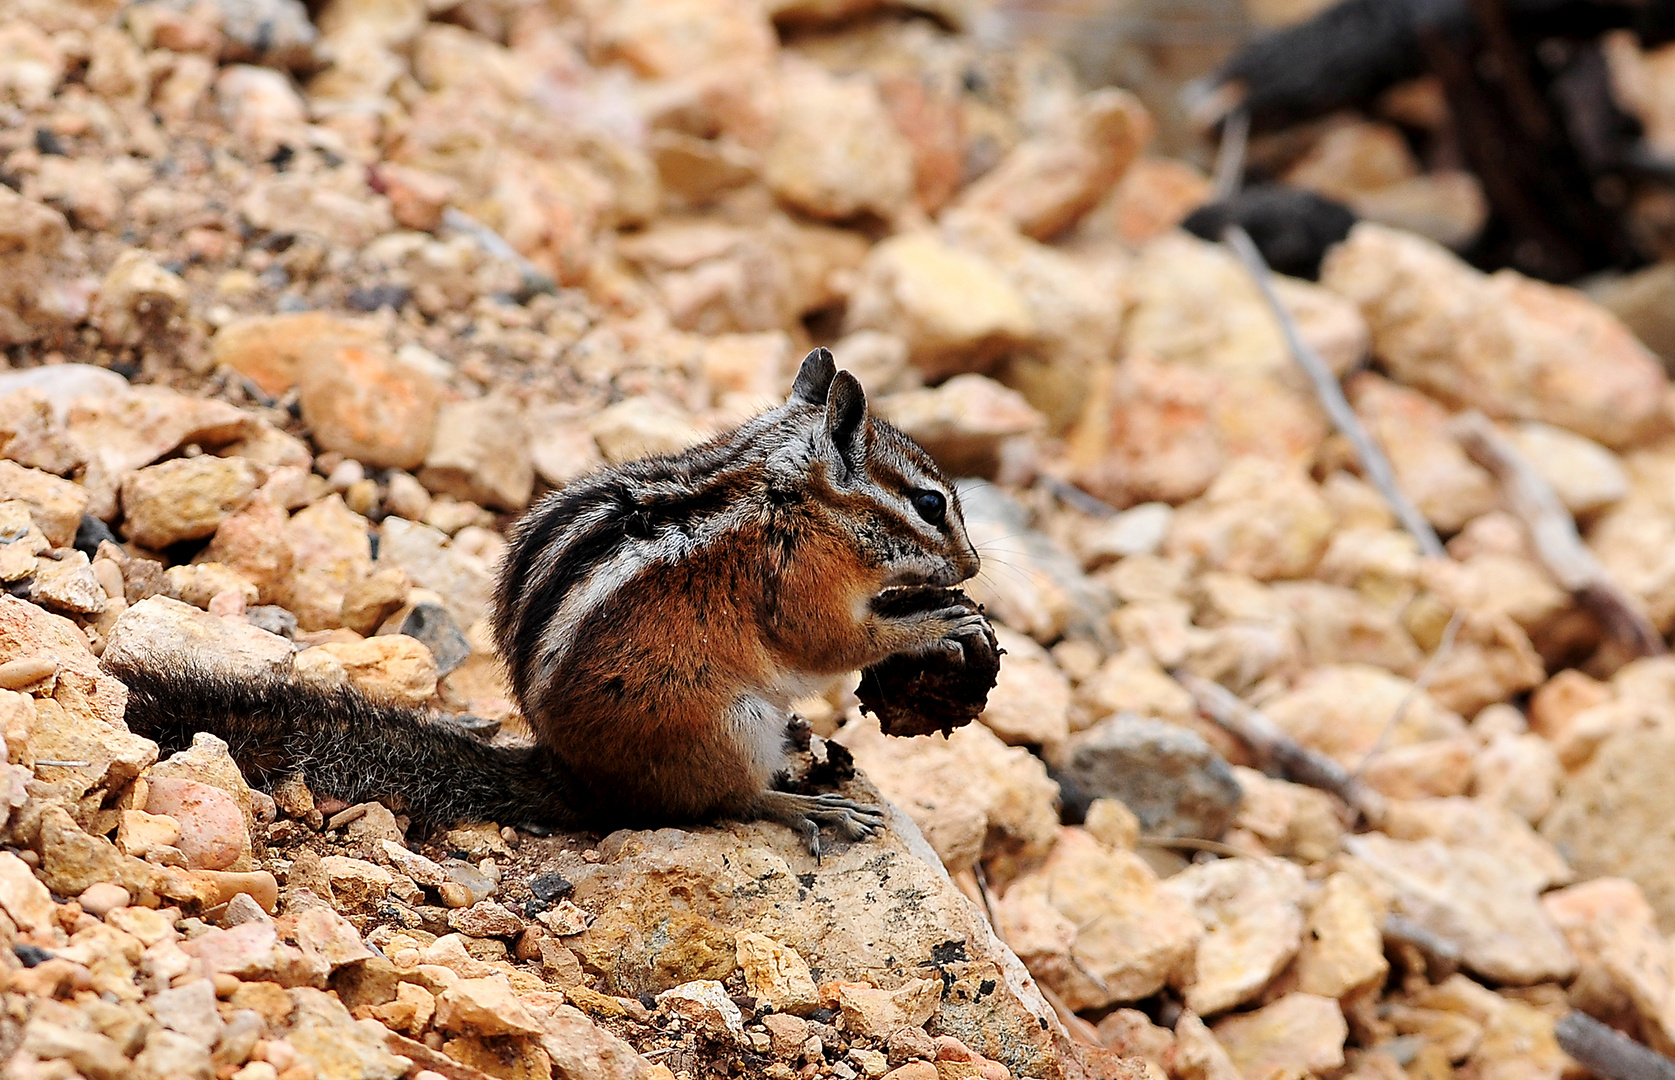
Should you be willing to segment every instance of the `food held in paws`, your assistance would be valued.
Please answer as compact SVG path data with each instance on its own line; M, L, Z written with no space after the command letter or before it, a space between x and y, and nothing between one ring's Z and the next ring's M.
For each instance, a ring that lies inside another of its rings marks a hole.
M856 692L863 712L877 715L884 734L907 737L941 731L946 734L975 720L984 709L989 692L996 684L1001 654L995 634L985 620L980 631L951 639L959 648L936 649L919 655L897 654L864 669ZM875 611L894 616L955 606L978 612L979 606L962 592L951 589L892 590L874 602Z

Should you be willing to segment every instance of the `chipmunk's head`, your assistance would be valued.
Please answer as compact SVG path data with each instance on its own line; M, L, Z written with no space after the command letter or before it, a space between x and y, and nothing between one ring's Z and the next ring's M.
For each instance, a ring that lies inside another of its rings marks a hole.
M837 371L830 351L820 347L807 355L796 378L787 407L805 418L807 426L794 451L775 464L805 471L802 487L817 514L853 539L862 562L879 575L879 589L926 586L948 587L973 577L979 571L980 559L967 533L956 489L941 473L928 453L905 434L869 412L864 391L851 373Z

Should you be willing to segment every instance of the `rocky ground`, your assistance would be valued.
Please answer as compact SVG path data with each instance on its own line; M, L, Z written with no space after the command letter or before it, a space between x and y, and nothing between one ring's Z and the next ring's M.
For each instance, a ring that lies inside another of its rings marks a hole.
M1369 223L1330 253L1319 283L1279 280L1278 295L1393 460L1396 479L1448 545L1424 556L1316 401L1255 286L1229 253L1172 228L1210 189L1190 165L1144 154L1151 121L1122 90L1084 92L1051 54L982 45L958 0L869 15L865 0L332 0L310 11L293 0L0 0L0 582L0 815L0 1047L6 1080L719 1077L1553 1078L1584 1075L1555 1042L1554 1020L1576 1007L1663 1051L1675 1050L1674 659L1625 647L1589 589L1554 574L1502 481L1465 453L1450 414L1481 409L1548 485L1627 604L1665 636L1675 624L1675 401L1657 357L1582 293L1468 267L1428 238ZM986 570L973 584L1007 652L982 722L944 738L889 739L855 709L852 678L803 703L818 765L860 764L848 793L898 806L886 835L813 860L785 828L760 824L538 838L501 823L423 835L383 804L335 805L295 783L254 791L213 737L169 758L124 728L125 688L99 660L179 648L243 673L285 672L436 708L505 738L521 731L482 620L503 529L533 498L599 464L689 445L783 395L802 350L820 342L863 378L875 404L958 474ZM1201 714L1194 677L1228 689L1353 782L1331 792L1263 774L1277 762ZM1639 58L1649 119L1675 109L1668 54Z

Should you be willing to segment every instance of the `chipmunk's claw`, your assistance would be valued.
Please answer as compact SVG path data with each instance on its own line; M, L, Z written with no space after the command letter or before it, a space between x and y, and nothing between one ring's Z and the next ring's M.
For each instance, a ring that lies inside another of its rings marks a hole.
M837 829L847 840L858 841L868 838L884 827L885 817L880 808L855 802L834 794L806 795L781 792L768 792L761 797L756 807L758 817L779 821L796 829L803 835L808 850L818 861L822 856L820 830L824 825Z

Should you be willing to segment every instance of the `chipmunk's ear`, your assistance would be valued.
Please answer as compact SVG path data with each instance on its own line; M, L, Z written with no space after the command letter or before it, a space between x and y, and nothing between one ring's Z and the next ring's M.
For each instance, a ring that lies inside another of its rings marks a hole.
M791 392L791 400L817 405L825 403L836 373L833 355L827 348L819 347L807 354L802 363Z
M867 404L863 389L853 375L846 371L835 374L826 402L826 431L835 451L850 472L862 467L868 449Z

